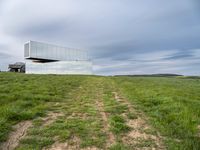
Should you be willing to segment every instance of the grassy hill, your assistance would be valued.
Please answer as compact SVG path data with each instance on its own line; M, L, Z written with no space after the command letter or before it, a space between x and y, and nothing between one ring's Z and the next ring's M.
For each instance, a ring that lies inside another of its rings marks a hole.
M66 76L48 75L30 75L10 73L0 73L0 149L7 147L20 150L35 149L108 149L114 150L137 149L200 149L200 78L172 77L126 77L122 76L114 77L86 76L76 76L70 75Z

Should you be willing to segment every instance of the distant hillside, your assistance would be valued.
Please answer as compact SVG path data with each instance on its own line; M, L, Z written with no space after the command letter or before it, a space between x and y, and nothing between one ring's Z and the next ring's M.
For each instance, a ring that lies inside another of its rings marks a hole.
M184 75L174 74L142 74L140 75L115 75L118 76L123 76L136 77L171 77L182 76Z
M183 79L200 79L200 76L185 76L183 77L181 78Z

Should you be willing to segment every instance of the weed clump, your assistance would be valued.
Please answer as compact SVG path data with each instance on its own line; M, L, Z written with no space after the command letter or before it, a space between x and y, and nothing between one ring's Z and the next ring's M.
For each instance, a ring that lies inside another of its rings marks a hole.
M112 116L110 120L111 127L111 131L115 133L115 134L119 134L127 132L130 130L130 127L126 125L126 121L125 120L122 116L116 115L114 116Z

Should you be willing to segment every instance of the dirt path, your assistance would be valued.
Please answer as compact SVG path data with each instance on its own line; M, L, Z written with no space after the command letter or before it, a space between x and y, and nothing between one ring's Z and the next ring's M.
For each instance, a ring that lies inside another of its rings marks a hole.
M80 139L76 137L73 137L70 142L66 142L62 143L58 142L58 141L53 144L53 146L52 144L50 148L43 148L43 150L76 150L80 149L79 144L80 146ZM69 144L70 143L72 144Z
M29 128L32 127L32 121L24 121L17 124L18 125L13 126L13 129L14 131L10 133L7 141L1 144L0 149L1 150L13 150L18 147L18 146L20 142L26 135ZM63 114L61 113L53 112L49 112L47 116L42 118L43 124L43 126L46 126L54 122L58 117L63 116Z
M18 146L21 139L26 136L27 130L32 126L32 122L30 121L23 121L25 122L21 122L16 125L13 127L14 131L10 133L7 141L1 145L0 149L3 150L13 150Z
M51 124L59 117L64 116L64 114L60 112L49 112L47 116L48 117L42 118L42 119L44 123L43 122L43 126L46 126Z
M53 144L50 148L45 148L42 150L99 150L98 148L94 147L80 148L80 139L76 137L72 137L74 138L70 139L70 141L62 143L58 142L58 141Z
M156 149L161 150L166 149L163 144L162 139L162 138L158 132L154 133L156 134L149 133L146 131L152 131L152 127L147 123L146 118L142 113L135 110L130 102L124 98L119 96L120 95L116 92L113 92L115 100L120 103L127 105L128 109L126 113L123 114L127 121L127 124L132 130L122 138L124 144L131 145L135 146L135 149ZM134 117L132 118L128 117L128 113L130 113L134 114ZM150 144L154 146L148 146L148 143L152 143Z
M88 146L84 148L81 148L82 139L76 135L72 135L69 140L64 141L54 140L57 141L50 146L42 149L45 150L100 150L100 149L94 146ZM87 90L88 86L85 90L83 87L80 87L77 92L79 95L77 93L76 97L74 97L75 100L79 102L82 101L82 105L80 107L82 106L83 107L91 103L96 108L97 105L95 103L96 102L95 100L98 95L98 94L93 95L93 93L96 90L91 88L92 92L90 92L95 98L93 103L89 102L87 103L86 104L84 100L81 99L85 96L88 96L87 92L88 88ZM85 112L78 112L82 110L75 110L77 111L73 112L68 116L67 115L67 119L80 118L81 118L84 120L86 120L90 118L90 116ZM101 117L102 119L103 117L103 123L105 127L108 131L107 122L108 120L106 115L103 111L102 103L98 103L98 108L101 108L97 110L100 111ZM112 141L113 136L109 134L109 136L111 139ZM73 105L76 105L76 103L75 101Z
M106 148L110 147L111 145L115 144L115 138L114 134L110 131L109 132L110 126L108 120L108 116L104 110L104 105L102 101L101 100L97 100L96 103L98 111L99 110L103 123L104 128L104 132L108 134L108 140L107 138Z
M85 88L78 88L74 93L71 100L64 102L61 104L58 103L50 105L53 111L49 111L45 117L41 118L36 118L40 121L41 125L37 126L33 123L34 126L32 127L32 121L25 121L18 124L14 126L14 131L10 133L9 137L7 141L1 145L0 149L5 150L13 150L17 147L23 146L23 142L19 145L21 139L28 137L35 136L33 133L31 136L31 131L34 127L38 127L37 138L42 138L46 139L51 138L51 143L47 145L41 147L41 149L46 150L92 150L107 149L119 146L118 144L122 144L123 146L127 146L133 149L144 150L156 149L161 150L165 149L162 142L162 137L148 124L148 120L143 113L139 112L128 100L120 96L119 92L111 92L116 91L116 87L114 84L110 85L110 84L102 80L94 81L89 80L85 83L88 84ZM112 123L112 116L121 116L124 120L123 124L131 128L126 131L127 132L116 133L112 130L114 126L115 127ZM53 126L55 122L55 132L59 134L51 133L51 137L41 134L41 131L45 132L52 131L53 128L47 128ZM97 139L103 137L102 141L99 145L95 143ZM58 138L66 134L69 134L69 137L65 137L61 140ZM88 138L94 144L87 143ZM83 142L90 145L82 146ZM88 131L86 133L79 134L83 131ZM65 127L68 132L64 133ZM68 129L68 124L72 124ZM94 125L95 126L91 125L93 120ZM27 132L31 126L30 132ZM120 111L121 108L125 111ZM96 128L97 124L99 126ZM58 130L57 128L62 128ZM91 139L88 137L92 137ZM92 140L96 140L95 142ZM84 137L88 136L87 138Z

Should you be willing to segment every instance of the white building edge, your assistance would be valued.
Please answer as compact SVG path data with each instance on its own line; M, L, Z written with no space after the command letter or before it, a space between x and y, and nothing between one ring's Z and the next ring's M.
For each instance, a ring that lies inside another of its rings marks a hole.
M92 71L92 63L90 59L89 58L87 51L69 48L64 47L55 45L49 44L34 41L30 41L24 44L24 54L26 66L26 73L29 74L79 74L88 75L93 74Z

